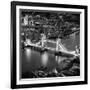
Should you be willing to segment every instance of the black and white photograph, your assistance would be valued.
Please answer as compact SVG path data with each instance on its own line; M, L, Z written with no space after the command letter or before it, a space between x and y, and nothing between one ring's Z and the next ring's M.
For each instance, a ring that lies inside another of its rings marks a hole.
M55 77L59 77L76 76L80 76L80 13L67 12L63 11L65 12L43 11L36 10L38 11L27 9L23 9L21 10L20 11L20 54L21 74L21 78L40 78Z
M65 82L68 84L68 82L77 82L77 83L78 84L83 84L83 81L85 81L85 64L85 54L84 56L85 51L84 46L85 48L85 42L84 40L85 36L84 29L86 28L85 25L85 15L84 17L85 11L87 9L83 9L87 7L80 6L82 7L80 8L63 8L64 6L59 7L59 5L55 6L50 4L31 4L31 6L22 6L17 3L16 4L17 5L16 8L16 31L13 25L13 27L16 33L16 35L13 39L16 37L16 41L15 39L16 45L16 66L14 68L16 67L16 85L26 85L37 84L41 85L47 83L47 85L51 83L52 83L53 86L53 83L60 83L56 85L58 85ZM14 6L15 4L13 4L13 8ZM13 17L14 19L14 15L13 13ZM82 82L80 83L78 83L78 82Z

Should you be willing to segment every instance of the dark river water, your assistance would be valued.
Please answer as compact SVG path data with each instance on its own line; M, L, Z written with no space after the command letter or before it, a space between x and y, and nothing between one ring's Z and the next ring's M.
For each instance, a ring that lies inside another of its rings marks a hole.
M21 64L22 62L22 73L28 73L33 71L33 72L39 68L43 66L48 68L49 71L53 69L56 65L55 55L53 54L48 53L46 52L42 53L42 54L36 51L32 50L29 48L24 48L26 49L22 50L22 59L21 57L22 61Z
M57 64L55 55L53 54L52 54L45 52L41 54L40 52L32 50L29 48L23 48L25 49L21 49L21 58L20 56L21 60L21 74L23 78L26 72L27 74L33 71L33 72L42 66L43 66L47 67L49 71L55 68ZM75 50L75 46L79 44L79 36L75 37L65 40L62 40L63 45L68 49L71 50ZM62 60L62 57L61 58Z

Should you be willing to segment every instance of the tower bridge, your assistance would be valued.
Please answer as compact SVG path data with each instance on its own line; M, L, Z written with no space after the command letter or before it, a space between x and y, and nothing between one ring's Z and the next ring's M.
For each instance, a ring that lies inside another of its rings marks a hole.
M47 51L48 52L56 55L57 56L63 56L66 57L64 56L69 57L77 56L76 51L70 51L65 48L63 44L62 44L60 39L56 40L57 41L52 40L44 39L46 40L42 39L37 43L35 43L35 44L30 42L30 40L26 40L25 44L24 42L25 47L28 47L41 52ZM47 43L51 43L51 47L50 44ZM53 46L55 47L52 47Z

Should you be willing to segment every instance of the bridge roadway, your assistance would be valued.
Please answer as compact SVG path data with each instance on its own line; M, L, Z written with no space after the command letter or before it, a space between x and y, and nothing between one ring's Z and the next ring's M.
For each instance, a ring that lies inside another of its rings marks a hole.
M62 44L61 42L59 45L60 49L58 50L55 49L57 48L52 48L45 46L47 47L43 47L37 44L30 43L26 44L28 43L25 43L25 47L28 47L37 51L42 52L46 51L50 53L57 55L55 56L60 56L58 55L65 57L70 57L77 56L77 54L75 54L75 51L68 51ZM48 42L55 43L57 42L49 40L48 41Z

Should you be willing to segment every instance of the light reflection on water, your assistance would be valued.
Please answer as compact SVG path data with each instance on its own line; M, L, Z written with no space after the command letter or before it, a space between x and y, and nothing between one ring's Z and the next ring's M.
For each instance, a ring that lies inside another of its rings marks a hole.
M31 58L32 56L33 58L34 54L39 55L37 54L38 53L34 51L29 48L25 48L25 54L27 59L26 59L28 63L32 58ZM41 54L41 57L40 57L42 65L45 66L47 65L48 60L48 56L47 52L43 52L45 53ZM38 62L40 62L39 60ZM36 57L36 56L35 55L35 57ZM40 56L38 56L38 57L39 57Z
M25 52L27 59L27 61L30 61L31 55L31 49L26 48L25 50L26 54Z
M47 52L40 53L40 52L34 50L29 48L24 48L26 49L22 50L22 58L21 56L22 64L22 71L23 73L28 72L34 71L43 66L45 66L49 69L47 70L51 70L55 67L56 61L55 60L55 56Z
M42 64L45 66L47 65L48 59L48 54L46 52L41 55Z

